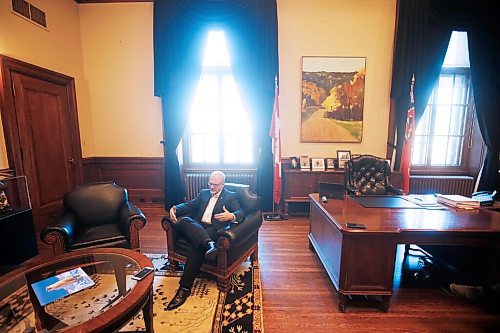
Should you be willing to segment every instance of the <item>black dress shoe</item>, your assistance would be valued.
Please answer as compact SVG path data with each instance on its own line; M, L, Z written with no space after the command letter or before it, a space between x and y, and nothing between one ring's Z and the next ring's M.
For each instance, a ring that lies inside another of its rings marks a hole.
M184 304L188 297L190 296L191 290L180 286L176 293L172 300L171 300L167 306L167 310L173 310Z
M208 249L205 253L204 258L207 260L212 261L216 259L217 255L218 247L217 247L215 242L212 241L208 243Z

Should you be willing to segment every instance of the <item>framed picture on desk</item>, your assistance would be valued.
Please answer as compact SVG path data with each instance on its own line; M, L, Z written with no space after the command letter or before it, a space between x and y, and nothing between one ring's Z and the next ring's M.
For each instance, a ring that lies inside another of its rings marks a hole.
M303 170L309 170L311 169L310 160L308 156L301 156L299 157L300 163L300 169Z
M337 150L337 154L338 164L339 169L344 169L345 165L346 162L350 160L351 156L351 151L349 150Z
M325 170L325 166L324 162L325 162L324 158L313 158L311 159L312 165L312 170L315 171L323 171Z

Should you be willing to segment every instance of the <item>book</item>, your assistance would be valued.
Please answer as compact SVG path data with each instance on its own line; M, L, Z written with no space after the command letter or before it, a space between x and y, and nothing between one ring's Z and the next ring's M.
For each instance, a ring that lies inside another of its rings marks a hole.
M43 280L36 282L31 285L38 299L41 306L44 306L64 297L70 295L94 285L95 283L82 268L76 268L71 270Z
M476 208L480 207L480 201L478 200L463 196L459 195L448 195L436 194L436 198L437 202L441 203L457 208Z

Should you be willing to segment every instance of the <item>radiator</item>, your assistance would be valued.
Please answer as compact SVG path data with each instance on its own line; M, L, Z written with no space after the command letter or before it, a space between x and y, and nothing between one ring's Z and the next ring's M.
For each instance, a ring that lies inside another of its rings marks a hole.
M186 199L191 200L199 193L201 189L205 189L208 188L208 184L210 173L204 172L190 172L185 174L184 181L185 179ZM256 171L249 171L247 172L225 172L226 178L226 183L236 183L245 184L250 186L250 191L255 193L256 183Z
M432 193L451 194L457 194L465 196L471 196L474 188L474 178L470 176L410 176L410 193L415 194L428 194Z

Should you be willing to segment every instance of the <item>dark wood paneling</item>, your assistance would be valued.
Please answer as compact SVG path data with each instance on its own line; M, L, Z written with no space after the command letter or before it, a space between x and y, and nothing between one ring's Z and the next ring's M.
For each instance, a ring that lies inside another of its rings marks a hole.
M163 158L159 157L92 157L83 159L84 171L84 182L113 181L123 187L127 188L130 201L136 204L162 204L164 201L164 194L163 190L164 184L164 163Z

